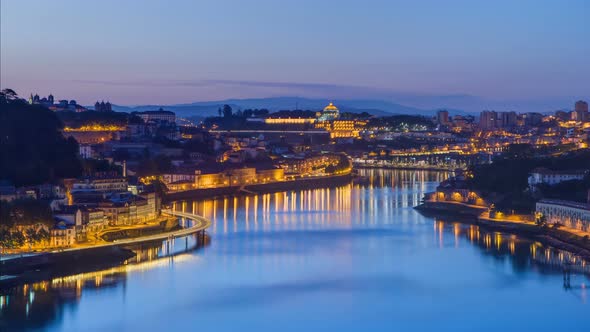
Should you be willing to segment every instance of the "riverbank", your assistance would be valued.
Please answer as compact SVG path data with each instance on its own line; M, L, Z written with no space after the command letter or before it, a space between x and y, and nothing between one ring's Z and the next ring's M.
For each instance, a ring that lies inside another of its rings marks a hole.
M284 181L269 183L240 186L232 186L216 188L194 189L165 193L164 202L170 202L179 200L194 199L206 199L218 197L253 194L270 193L292 190L301 190L321 188L323 187L327 188L347 184L351 182L353 177L351 173L329 176L302 178L295 180Z
M113 240L113 242L79 247L9 258L0 261L0 288L19 282L47 277L56 273L71 272L91 268L104 268L118 265L135 256L134 252L126 247L151 242L177 238L203 232L211 226L211 221L203 217L192 214L167 210L163 210L162 213L172 216L190 219L194 222L193 226L183 229L142 236L134 238Z
M473 205L457 202L447 201L443 202L439 201L426 201L421 204L415 207L416 210L423 211L441 212L443 213L458 214L464 216L470 216L477 217L484 212L488 210L488 208L483 206Z
M427 201L415 207L415 209L426 215L434 217L440 215L460 217L458 221L464 223L478 225L492 230L519 235L522 235L550 246L570 252L586 260L590 260L590 240L587 235L577 231L545 225L538 225L531 221L490 218L487 213L487 208L483 207L479 207L459 202L435 202Z
M428 166L424 167L414 166L402 166L398 165L394 166L384 165L378 165L356 164L353 163L354 168L359 169L391 169L396 170L394 169L405 170L415 170L438 171L454 171L459 168L460 169L467 169L464 167L446 167Z

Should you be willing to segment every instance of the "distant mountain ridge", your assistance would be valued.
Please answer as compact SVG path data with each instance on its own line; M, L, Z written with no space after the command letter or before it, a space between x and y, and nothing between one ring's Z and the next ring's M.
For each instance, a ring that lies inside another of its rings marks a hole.
M253 108L265 108L271 111L300 109L307 110L321 110L331 101L342 111L358 113L365 111L378 116L383 116L395 114L408 114L432 116L440 109L446 109L453 115L459 114L463 115L470 114L476 115L483 110L490 110L505 111L512 110L518 112L537 112L546 113L571 107L578 98L571 97L549 98L542 100L513 100L497 101L464 94L432 96L412 95L399 94L392 97L395 102L382 99L329 99L294 97L281 97L230 99L167 105L147 105L129 106L113 105L114 110L127 112L153 110L161 108L175 112L180 117L203 117L214 116L218 114L217 110L225 104L230 105L235 110Z
M227 99L226 100L197 102L185 104L163 105L144 105L132 106L112 105L114 111L129 112L155 110L161 108L172 111L183 117L195 116L200 117L205 117L218 115L218 109L222 107L226 104L230 105L234 110L246 109L265 108L271 111L300 109L307 110L321 110L332 101L343 112L347 112L360 113L365 111L378 116L384 116L396 114L410 114L431 116L437 111L434 109L423 109L381 100L364 99L337 100L304 98L298 97L275 97L271 98ZM463 111L457 110L449 110L454 113L464 113Z

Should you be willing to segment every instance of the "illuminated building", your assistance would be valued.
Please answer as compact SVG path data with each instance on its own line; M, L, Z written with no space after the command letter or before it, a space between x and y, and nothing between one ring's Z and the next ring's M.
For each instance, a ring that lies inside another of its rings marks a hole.
M331 121L318 121L315 125L315 129L324 129L330 133L330 138L355 138L360 136L360 132L366 125L368 121L360 120L333 120Z
M323 174L325 167L330 166L337 166L341 159L339 155L335 154L322 154L320 155L312 156L305 158L290 158L283 160L281 166L287 174L307 175L315 173L319 174Z
M94 178L88 178L78 181L73 184L72 193L89 192L126 192L128 183L126 179L121 177L98 177Z
M104 211L105 216L107 216L111 225L129 225L141 223L153 220L157 217L157 199L155 193L147 193L139 196L122 194L113 196L108 200L99 201L97 209Z
M66 132L107 132L122 131L127 130L125 129L127 128L113 125L108 125L94 124L92 125L87 125L76 128L69 127L65 127L64 130Z
M167 184L172 183L180 182L183 181L194 182L196 178L196 173L199 171L193 171L188 170L184 171L180 171L182 172L177 171L173 173L169 173L163 174L161 175L163 182Z
M264 119L264 123L270 125L312 125L312 128L324 130L330 134L330 138L355 138L360 136L360 132L366 125L368 121L360 120L340 120L340 115L339 110L332 102L324 108L322 112L315 113L315 117L310 115L314 113L307 111L300 111L294 112L298 116L293 116L284 111L276 113L280 115L272 115Z
M101 130L80 130L65 128L63 133L65 137L71 137L75 139L79 144L93 144L104 143L113 140L118 140L123 132L124 131L114 131L110 129L99 131Z
M76 241L85 241L87 232L95 232L104 229L107 225L108 221L105 217L104 211L94 208L90 208L83 206L70 205L62 207L62 209L54 214L54 218L60 222L64 222L65 224L74 226ZM67 232L57 232L56 235L63 236L67 234Z
M155 111L136 112L132 113L142 118L145 123L154 122L159 122L176 123L176 117L175 113L170 111L166 111L161 108L159 110Z
M285 180L285 172L282 168L258 169L250 167L244 168L235 168L221 172L207 173L202 174L198 169L189 177L180 178L169 175L164 179L167 186L171 191L177 191L195 189L216 188L232 186L238 186L261 183L279 182ZM180 179L173 182L166 182L166 179ZM194 179L191 182L190 178Z
M540 216L544 217L547 223L552 224L558 223L563 225L566 227L586 231L590 231L590 205L587 203L580 203L568 201L556 200L542 200L536 203L536 211Z
M328 106L325 107L318 118L318 121L332 121L337 119L340 117L339 110L339 109L330 102Z
M323 129L329 132L331 138L355 138L360 136L359 133L366 125L368 121L360 120L339 120L340 116L338 108L331 103L323 109L315 124L315 129Z
M274 118L270 117L270 118L263 119L266 124L311 124L315 123L316 119L317 118L293 118L289 117L285 118Z
M55 226L55 227L50 230L50 247L70 246L76 243L76 229L75 225L68 223L64 221L59 221Z

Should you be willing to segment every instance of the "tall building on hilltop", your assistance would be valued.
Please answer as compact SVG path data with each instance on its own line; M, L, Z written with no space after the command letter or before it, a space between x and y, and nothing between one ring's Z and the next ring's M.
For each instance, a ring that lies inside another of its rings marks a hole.
M512 111L510 112L503 112L499 113L499 117L498 118L499 122L498 125L502 128L509 128L516 127L517 123L517 116L516 112Z
M80 105L74 100L61 100L57 103L55 103L54 95L50 94L49 96L41 98L38 94L31 94L28 100L29 104L41 105L48 108L53 111L64 111L83 112L87 110L86 108Z
M437 124L442 125L448 125L450 121L449 120L449 112L446 110L438 110L436 116Z
M479 125L481 129L488 130L492 129L497 128L498 117L497 112L493 111L482 111L480 114Z
M588 120L589 119L588 112L589 112L588 107L588 103L584 101L580 100L575 103L575 107L573 112L572 113L572 120L579 121L583 122Z
M106 103L103 101L99 103L98 101L97 101L94 106L95 106L95 111L102 112L110 112L112 111L112 107L111 103L107 101Z
M176 122L175 112L170 111L166 111L161 108L156 111L151 111L137 112L133 113L142 119L146 123L152 122L169 123L171 124Z
M29 104L39 104L48 107L54 104L54 97L51 93L48 97L44 97L42 98L37 94L33 95L31 94L28 100Z
M331 101L328 106L325 107L318 118L318 121L332 121L337 119L341 116L339 114L339 110Z
M480 114L480 129L486 130L508 128L516 127L518 123L518 117L515 111L506 112L486 111L482 111Z

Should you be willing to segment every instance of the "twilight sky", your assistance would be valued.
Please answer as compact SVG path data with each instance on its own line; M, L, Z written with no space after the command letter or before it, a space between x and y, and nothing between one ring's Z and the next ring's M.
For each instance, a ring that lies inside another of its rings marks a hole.
M119 104L175 103L232 98L291 96L331 98L378 98L395 101L398 96L467 94L494 100L572 100L590 96L590 2L585 0L497 0L493 1L459 0L431 1L357 0L202 0L198 1L162 0L102 0L98 1L58 0L1 0L1 86L13 88L22 96L34 92L44 95L52 93L58 98L74 98L85 105L101 98Z

